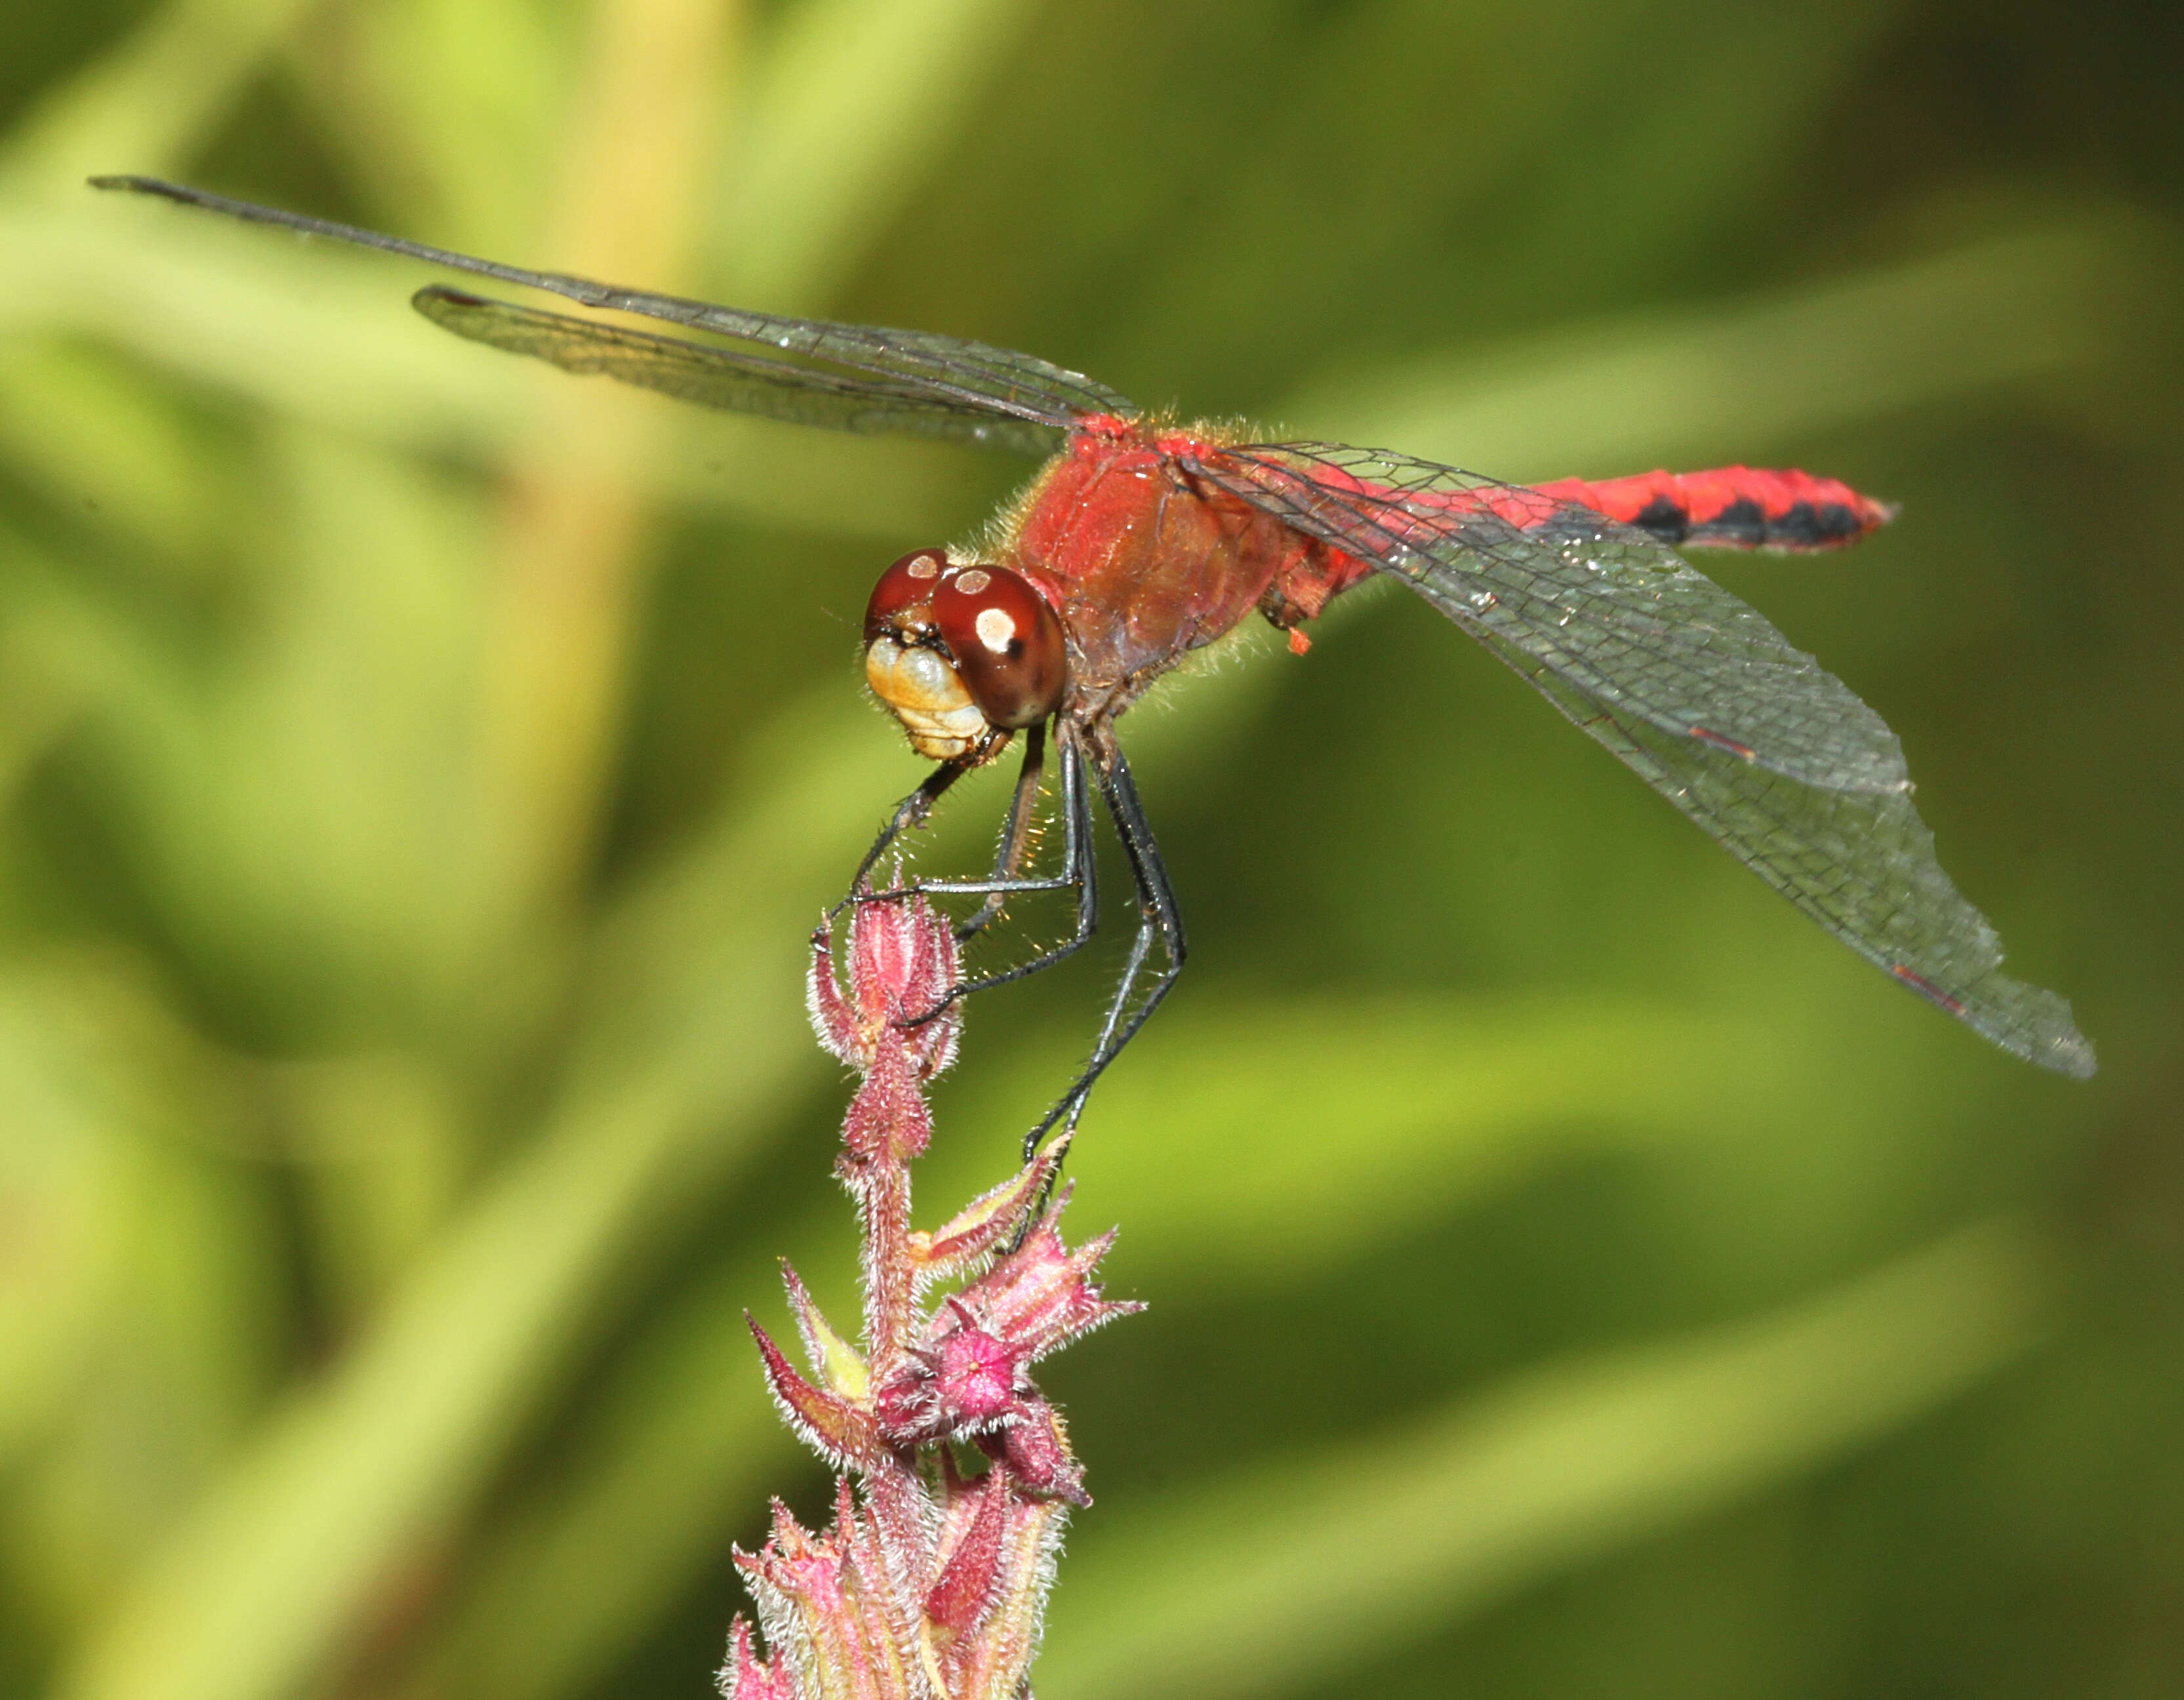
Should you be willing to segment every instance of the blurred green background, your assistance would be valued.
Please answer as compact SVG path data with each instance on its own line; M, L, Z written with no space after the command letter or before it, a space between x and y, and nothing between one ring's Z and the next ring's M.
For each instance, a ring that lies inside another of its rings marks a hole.
M803 935L918 764L860 696L854 625L878 567L905 549L969 535L1028 469L1001 458L703 415L464 346L407 309L426 270L81 189L86 170L148 170L500 257L736 302L972 334L1086 370L1146 402L1401 449L1519 480L1741 460L1809 466L1904 504L1900 523L1849 557L1709 562L1900 730L1946 865L2004 934L2015 973L2071 995L2104 1072L2078 1087L1996 1053L1828 941L1414 598L1359 594L1301 661L1259 638L1124 725L1192 929L1190 973L1095 1100L1076 1157L1078 1232L1123 1223L1110 1290L1153 1306L1050 1367L1100 1503L1077 1522L1039 1675L1044 1696L2150 1697L2184 1693L2184 580L2178 573L2184 17L2173 5L1909 0L1052 4L1052 0L16 0L0 30L0 1691L86 1700L560 1700L705 1693L770 1492L822 1518L827 1486L767 1407L740 1313L778 1321L777 1255L846 1310L853 1242L827 1165L846 1089L803 1028ZM1121 939L1100 956L977 1005L922 1189L928 1218L990 1180L1086 1045ZM922 865L952 870L983 854L1004 786L987 778L953 797Z

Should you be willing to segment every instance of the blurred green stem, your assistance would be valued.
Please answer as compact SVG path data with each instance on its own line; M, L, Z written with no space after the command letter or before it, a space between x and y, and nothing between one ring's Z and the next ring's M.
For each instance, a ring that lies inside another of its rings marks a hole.
M489 604L483 683L482 757L488 846L506 900L523 912L557 913L593 845L609 763L621 728L632 624L648 546L649 506L629 470L660 426L654 410L593 385L564 384L547 390L531 443L508 463L499 582ZM590 72L567 145L548 252L568 269L671 289L688 276L698 247L710 135L744 28L738 9L711 0L616 0L599 8L583 61Z

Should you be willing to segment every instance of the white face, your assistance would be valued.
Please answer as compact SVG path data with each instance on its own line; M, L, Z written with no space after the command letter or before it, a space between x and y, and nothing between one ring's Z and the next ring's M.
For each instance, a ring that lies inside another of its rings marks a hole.
M978 753L997 736L955 667L941 652L933 648L906 646L892 633L882 633L869 644L866 658L866 678L873 692L903 724L914 750L922 756L938 762L956 760Z

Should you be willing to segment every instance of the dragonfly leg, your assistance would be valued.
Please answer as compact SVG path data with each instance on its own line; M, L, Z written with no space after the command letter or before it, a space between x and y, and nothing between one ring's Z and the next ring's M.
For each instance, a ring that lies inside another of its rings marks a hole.
M1009 969L956 983L940 1002L906 1021L911 1026L929 1020L966 995L1029 977L1067 958L1089 943L1098 925L1098 897L1089 792L1084 778L1085 756L1075 734L1065 727L1058 740L1064 843L1063 868L1058 876L1026 878L1000 872L992 880L923 883L918 889L928 893L986 894L989 901L1020 892L1073 889L1078 892L1076 922L1071 936L1058 945ZM1015 853L1010 833L1004 840L1002 857L1005 865ZM1020 783L1019 799L1027 794Z
M1024 1140L1024 1160L1029 1162L1047 1134L1059 1123L1074 1129L1094 1083L1135 1035L1174 984L1188 955L1185 936L1174 894L1121 750L1110 742L1100 766L1100 785L1130 867L1140 912L1139 925L1126 965L1106 1012L1097 1047L1078 1078ZM1148 991L1133 1006L1133 998L1156 943L1164 960Z
M983 895L988 900L971 919L956 929L960 942L989 924L1011 895L1078 887L1082 856L1072 852L1061 875L1024 877L1015 871L1031 848L1045 750L1045 727L1034 727L1028 735L1024 761L1008 812L994 875L978 880L915 880L874 892L867 885L870 872L903 831L923 823L937 799L964 773L978 764L973 760L944 764L900 805L857 868L850 893L829 911L830 917L851 903L883 902L920 895ZM1065 823L1069 821L1069 797L1083 789L1081 766L1073 772L1065 748L1063 777Z
M900 801L857 867L850 883L850 892L827 911L830 921L851 903L867 895L866 888L872 871L900 835L924 823L938 799L971 768L968 761L951 761L938 766L918 787Z
M967 941L1001 916L1009 895L1021 889L1022 867L1032 850L1037 817L1038 796L1044 774L1046 728L1044 722L1028 728L1019 774L1003 826L991 882L994 886L978 911L956 928L958 943ZM1056 889L1042 883L1038 889Z

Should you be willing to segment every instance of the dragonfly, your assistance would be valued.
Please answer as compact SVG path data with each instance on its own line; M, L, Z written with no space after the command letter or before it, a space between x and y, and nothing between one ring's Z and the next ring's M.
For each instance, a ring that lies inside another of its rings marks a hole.
M1881 716L1749 605L1689 566L1680 549L1815 552L1852 544L1895 511L1830 478L1747 468L1517 486L1391 451L1322 443L1255 441L1251 432L1158 417L1094 380L1028 354L937 334L754 312L495 262L146 177L121 175L91 183L368 248L724 339L705 343L430 285L412 298L426 318L468 340L715 408L860 433L908 433L1038 456L1045 465L978 545L912 550L881 574L863 621L866 678L933 771L896 806L855 872L852 897L873 897L872 872L956 782L1022 739L1021 765L989 874L901 888L979 901L956 930L966 939L993 923L1011 897L1073 893L1070 936L1011 967L958 980L936 1010L1065 961L1095 937L1100 905L1093 848L1095 794L1119 840L1133 884L1138 925L1089 1061L1024 1142L1027 1160L1059 1124L1074 1129L1092 1087L1167 996L1186 961L1183 920L1115 726L1163 675L1256 613L1306 649L1304 627L1342 592L1375 576L1398 579L1478 642L1798 909L1902 984L2008 1052L2068 1077L2091 1077L2096 1057L2063 997L2005 975L1997 934L1950 882L1918 813L1899 741ZM1035 849L1050 745L1057 773L1060 868L1040 872Z

